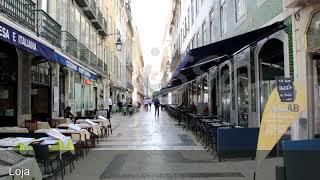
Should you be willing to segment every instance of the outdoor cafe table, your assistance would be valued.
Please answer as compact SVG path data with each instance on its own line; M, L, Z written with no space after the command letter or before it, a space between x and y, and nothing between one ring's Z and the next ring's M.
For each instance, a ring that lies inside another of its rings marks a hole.
M90 129L92 129L92 133L96 135L101 135L101 130L100 125L96 123L92 125L91 125L87 123L82 123L80 124L75 124L78 126L82 129L87 129L90 133ZM56 127L60 128L67 129L69 128L69 124L68 124L64 123L66 124L61 124Z
M8 137L6 138L0 139L0 147L3 147L8 149L9 150L15 150L22 153L26 153L28 151L33 151L33 149L29 144L33 142L36 139L32 138L16 137ZM23 152L24 151L26 152Z
M98 119L94 119L90 121L92 121L92 122L100 124L102 127L107 127L108 123L108 122L107 118L106 120ZM82 119L79 119L75 122L79 124L86 123L86 121Z
M50 129L51 128L48 122L45 122L37 121L37 129Z
M0 127L0 133L29 133L29 132L27 128L17 127Z
M22 179L30 180L35 179L35 180L42 179L42 174L37 162L36 162L35 158L27 158L21 155L14 152L1 149L0 152L0 174L1 180L9 180L13 179L17 180ZM9 174L11 168L11 172L15 172L17 168L18 169L22 169L20 168L22 167L29 170L29 175L21 177L22 176L17 174L13 175L9 175Z
M78 130L66 129L55 129L58 130L60 133L65 134L71 134L71 138L74 140L80 140L84 142L89 139L90 139L90 133L85 129ZM48 129L39 129L41 130L36 130L35 133L46 133L50 130ZM79 135L77 136L72 136L74 135Z

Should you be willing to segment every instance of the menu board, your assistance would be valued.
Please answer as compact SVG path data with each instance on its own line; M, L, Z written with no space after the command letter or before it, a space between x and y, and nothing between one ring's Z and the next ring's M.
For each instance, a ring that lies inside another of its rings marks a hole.
M294 100L294 92L293 79L289 78L284 78L282 77L277 79L277 87L279 95L281 102L293 102Z

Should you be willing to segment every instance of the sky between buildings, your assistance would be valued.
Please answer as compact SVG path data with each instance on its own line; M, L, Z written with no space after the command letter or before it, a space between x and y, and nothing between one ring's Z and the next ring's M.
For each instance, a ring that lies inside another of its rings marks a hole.
M145 63L145 67L150 67L151 64L150 83L153 84L160 83L160 68L162 57L162 42L165 31L166 25L168 22L171 5L171 0L132 0L132 13L134 24L136 25L139 32L141 46L143 53Z

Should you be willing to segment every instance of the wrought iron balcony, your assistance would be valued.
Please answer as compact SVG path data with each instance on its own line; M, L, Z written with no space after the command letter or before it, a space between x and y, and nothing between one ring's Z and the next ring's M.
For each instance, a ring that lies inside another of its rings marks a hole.
M127 62L126 64L127 68L131 71L133 71L133 67L132 62Z
M126 88L127 88L131 90L135 89L134 88L134 87L131 82L127 82L126 84Z
M33 31L35 31L35 14L34 12L36 5L32 0L0 0L0 12L5 14L12 19L22 25Z
M45 11L41 10L36 10L36 15L37 19L36 23L37 27L37 32L38 36L40 36L44 38L54 45L58 47L61 47L61 25L59 24L46 13Z
M78 58L78 40L68 32L67 31L63 31L62 34L63 38L65 42L65 46L64 48L65 52L66 52Z
M80 54L79 57L81 61L87 63L88 65L90 57L90 53L89 49L82 44L83 43L78 43L79 45Z
M98 30L101 30L103 27L103 16L102 12L98 9L97 8L96 13L97 11L96 18L92 20L92 23L94 27Z
M103 61L102 60L98 58L98 68L97 66L98 70L103 71Z
M76 2L79 6L80 7L88 7L89 5L89 4L88 0L75 0Z
M107 77L108 75L108 67L106 63L104 63L103 67L104 65L104 73Z
M91 66L96 68L98 63L97 60L97 56L92 52L90 52L90 64Z
M99 35L103 36L107 36L108 33L107 22L105 18L103 18L103 24L101 29L99 30L98 31Z
M97 12L96 8L97 10L96 5L96 1L94 0L88 0L89 2L89 6L84 8L84 12L88 18L89 19L95 19L96 17L96 13L97 15L96 10Z

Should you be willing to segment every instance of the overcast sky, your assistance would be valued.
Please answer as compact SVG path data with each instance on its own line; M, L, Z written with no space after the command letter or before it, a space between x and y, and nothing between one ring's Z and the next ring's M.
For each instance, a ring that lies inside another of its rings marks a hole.
M162 41L169 16L171 5L171 0L132 0L132 13L134 24L136 25L139 32L141 46L143 53L146 68L149 63L152 67L151 72L152 79L151 80L152 85L154 83L160 82L160 74L159 76L161 62L162 52Z

